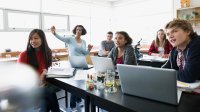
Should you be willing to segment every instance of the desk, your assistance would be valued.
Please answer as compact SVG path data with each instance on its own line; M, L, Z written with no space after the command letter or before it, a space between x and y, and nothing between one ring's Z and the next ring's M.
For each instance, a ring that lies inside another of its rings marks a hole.
M167 58L155 57L156 56L143 55L143 57L138 59L138 61L137 59L138 65L142 65L156 67L160 68L164 63L165 65L165 63L168 59Z
M177 106L172 105L159 102L142 98L139 97L122 94L121 90L119 88L117 92L117 93L112 94L106 93L102 91L97 90L91 91L86 90L85 83L85 81L76 81L72 78L50 78L52 79L47 79L47 81L57 86L85 99L85 112L89 112L90 107L92 112L95 112L95 106L108 110L110 112L200 112L200 95L189 94L187 93L183 93L180 102L181 103ZM89 103L91 103L91 108L89 105Z
M91 92L91 98L90 98L93 105L92 106L92 112L95 112L95 106L108 110L110 112L199 112L200 110L200 95L196 95L185 93L182 94L182 97L179 105L177 106L163 103L134 96L127 95L122 93L120 89L117 93L113 94L108 94L103 92L99 92L95 91Z
M10 62L11 61L16 62L18 58L16 57L13 57L9 58L0 58L0 62Z
M56 86L61 88L62 89L66 90L68 92L72 93L72 94L84 99L85 100L84 104L85 102L85 112L89 112L89 103L90 99L88 98L90 98L87 93L86 90L85 81L76 81L75 82L74 77L72 78L48 78L47 81L52 84Z

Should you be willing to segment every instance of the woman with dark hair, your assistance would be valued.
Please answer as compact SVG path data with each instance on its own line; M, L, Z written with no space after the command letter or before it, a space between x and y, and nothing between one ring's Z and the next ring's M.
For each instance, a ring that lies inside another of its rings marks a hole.
M120 31L115 33L115 41L116 47L115 47L112 49L107 57L112 58L114 65L119 64L125 64L132 65L136 65L137 63L135 55L134 49L131 44L132 43L132 39L128 34L128 33L124 31Z
M49 112L50 110L53 112L59 112L59 107L56 95L52 88L46 83L45 82L45 74L47 73L48 67L50 67L52 64L52 54L51 49L50 49L46 40L46 37L43 31L39 29L35 29L30 32L28 41L26 51L22 52L19 56L18 62L27 64L31 66L38 72L38 76L41 82L40 83L40 84L42 88L42 94L41 105L40 112Z
M166 35L163 29L161 29L157 31L157 35L155 41L154 39L149 49L148 54L154 56L162 56L160 57L167 56L168 58L168 55L172 49L173 48L172 46L166 38Z
M195 80L200 80L200 38L194 31L191 24L188 21L184 20L174 19L176 20L171 21L165 26L167 37L169 41L172 45L174 47L171 52L170 55L169 59L163 66L163 68L169 68L177 70L177 80L185 82L189 82L189 83L197 81Z
M68 44L69 57L70 56L84 56L88 54L89 54L89 53L93 46L89 44L88 47L87 51L86 48L86 41L82 39L81 40L81 36L86 34L87 32L85 28L81 25L76 25L72 31L74 35L72 36L68 36L62 37L56 33L56 29L53 25L51 28L51 31L54 36L60 40Z

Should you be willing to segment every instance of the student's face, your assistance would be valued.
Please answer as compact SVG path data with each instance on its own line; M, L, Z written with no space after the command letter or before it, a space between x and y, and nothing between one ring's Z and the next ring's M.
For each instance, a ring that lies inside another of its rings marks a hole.
M108 41L112 40L113 36L112 34L107 34L107 39Z
M41 39L37 33L35 33L35 35L34 33L30 39L30 43L33 48L39 48L40 47L42 43Z
M190 33L185 31L180 28L172 27L174 28L170 28L166 29L166 34L169 41L172 45L174 47L186 47L185 44L186 46L185 42L186 44L189 39L189 35Z
M127 42L128 41L126 41L124 36L120 34L116 34L115 37L115 43L117 47L124 47Z
M77 36L81 36L82 34L82 27L77 27L76 30L76 34Z
M165 33L162 31L158 31L157 36L158 34L158 39L161 40L163 40Z

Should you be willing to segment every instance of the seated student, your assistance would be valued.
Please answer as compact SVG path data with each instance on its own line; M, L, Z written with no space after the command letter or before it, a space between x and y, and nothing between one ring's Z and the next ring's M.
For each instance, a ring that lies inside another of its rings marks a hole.
M134 49L131 44L132 43L132 39L128 34L128 33L124 31L120 31L115 33L115 41L116 47L115 47L112 49L107 57L112 58L114 65L119 64L125 64L132 65L136 65L136 63L137 63Z
M157 31L157 35L155 41L154 39L149 49L148 54L154 56L168 57L169 52L171 51L173 47L172 46L166 38L166 37L165 33L163 29L161 29Z
M107 39L101 42L99 54L98 52L99 57L100 56L107 56L113 47L115 47L115 44L113 40L112 41L113 35L113 34L110 30L108 33L107 31Z
M42 98L40 102L40 112L49 112L51 109L51 112L60 112L59 107L57 99L56 94L53 89L52 86L48 85L45 81L45 75L47 72L48 66L49 68L52 64L52 54L51 49L50 49L46 40L46 37L43 31L39 29L35 29L30 32L27 46L26 51L22 52L19 56L19 58L17 62L27 64L31 66L38 72L38 76L41 82Z
M172 45L174 47L171 52L170 55L169 59L163 66L163 68L169 68L174 69L178 71L177 76L177 80L190 83L200 79L200 37L194 32L191 24L185 20L180 20L176 19L172 21L171 21L165 26L167 37L169 41Z

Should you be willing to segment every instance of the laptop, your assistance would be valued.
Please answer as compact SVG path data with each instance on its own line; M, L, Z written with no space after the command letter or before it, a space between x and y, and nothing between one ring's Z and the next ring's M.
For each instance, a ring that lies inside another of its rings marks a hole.
M145 66L128 65L118 64L117 67L120 80L121 84L122 92L125 94L127 94L141 97L158 101L170 104L177 105L178 105L181 95L182 92L177 89L177 86L176 71L172 69L157 68Z
M115 67L111 58L104 57L92 56L91 55L91 59L94 66L95 71L98 72L106 72L107 70L116 71L115 68Z
M84 56L69 56L69 62L72 68L81 69L89 69L93 67L93 65L91 65L87 64L86 57Z

